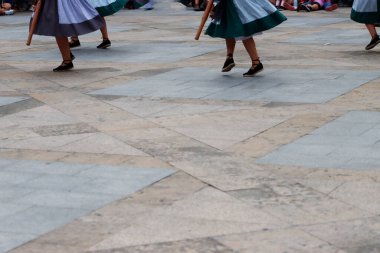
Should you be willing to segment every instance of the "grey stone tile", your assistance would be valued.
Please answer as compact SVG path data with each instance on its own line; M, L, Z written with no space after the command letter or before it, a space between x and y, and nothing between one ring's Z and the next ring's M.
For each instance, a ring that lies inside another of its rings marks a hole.
M350 112L335 120L315 130L309 134L292 143L288 144L269 154L257 160L258 163L267 163L304 166L313 168L317 167L328 168L341 168L361 170L376 170L380 169L380 149L378 148L380 140L380 135L378 129L380 116L379 112L354 111Z
M10 203L13 201L17 200L17 199L25 196L32 193L33 191L33 189L29 189L21 188L16 185L15 186L11 186L7 184L0 184L0 203Z
M131 174L129 177L120 178L120 180L112 179L111 184L109 179L99 178L84 184L74 190L75 192L88 193L110 194L124 196L135 192L154 183L171 174L171 172L164 173L157 171L158 172L147 175L139 175L141 176Z
M2 106L10 104L17 102L18 102L28 99L27 97L0 97L0 106Z
M4 218L0 218L0 222L1 226L0 231L5 232L22 233L40 235L49 231L57 227L61 226L74 219L82 216L88 212L88 210L76 209L57 208L45 206L34 206L25 210Z
M299 27L318 27L333 24L344 22L349 20L349 18L334 17L330 17L316 18L312 18L304 16L296 17L291 16L293 17L288 18L288 20L282 24L281 24L280 28Z
M110 195L93 194L85 193L78 193L66 191L52 191L47 189L45 190L37 190L32 194L14 201L12 202L14 203L30 205L34 205L50 207L65 208L75 209L94 210L99 208L112 201L117 199L120 196Z
M12 164L18 162L18 160L6 159L0 159L0 169L3 169Z
M335 136L339 135L348 136L358 136L363 134L372 128L373 128L373 124L357 123L361 121L357 121L354 125L350 124L344 123L335 122L329 123L321 127L310 133L310 134L314 135Z
M4 218L8 216L14 215L14 214L25 210L31 207L30 205L21 205L5 203L2 203L0 206L0 219Z
M18 233L0 232L0 252L7 252L12 249L25 243L35 238L37 236L34 234Z
M269 70L266 75L259 75L253 78L245 79L236 73L239 69L234 70L234 73L227 75L221 74L218 70L214 69L205 70L200 68L193 68L188 67L173 70L154 76L149 77L104 89L91 92L90 94L99 95L113 95L136 96L159 98L165 97L186 98L209 99L236 100L247 100L270 101L304 103L324 103L380 76L377 72L363 71L357 76L350 71L340 70L331 71L308 69L301 70L297 69L276 70ZM277 74L269 74L274 71Z
M37 178L30 180L19 185L19 187L23 188L38 189L48 189L52 191L71 191L76 188L88 183L94 179L84 177L72 176L60 175L52 174L48 174Z
M93 164L74 164L58 162L33 161L29 160L23 160L13 164L6 167L5 170L11 172L29 173L46 174L71 175L77 174L96 165Z
M126 179L140 177L148 176L153 174L160 175L164 176L174 172L173 170L167 169L144 169L127 167L119 166L104 166L98 165L93 167L78 174L78 176L82 176L92 178L98 178L121 179Z
M199 44L187 43L187 50L183 49L185 45L176 43L164 42L160 42L148 43L150 42L132 43L128 44L124 43L113 42L112 47L108 50L99 50L96 48L96 44L89 43L87 47L82 47L81 50L75 51L75 56L87 62L97 62L101 59L107 62L131 63L162 62L173 62L182 60L218 50L223 49L224 45L209 45L207 48ZM26 53L20 56L8 56L7 59L29 61L48 61L55 60L57 56L57 51L55 50L47 50L43 51Z
M17 172L5 171L0 171L0 186L10 186L24 183L31 180L39 177L43 175L44 174L34 173Z
M316 32L311 34L297 37L293 37L289 38L286 42L292 43L307 44L325 44L327 43L340 45L341 44L351 44L364 45L368 43L367 38L367 31L363 30L355 29L356 30L350 29L330 29L319 32Z

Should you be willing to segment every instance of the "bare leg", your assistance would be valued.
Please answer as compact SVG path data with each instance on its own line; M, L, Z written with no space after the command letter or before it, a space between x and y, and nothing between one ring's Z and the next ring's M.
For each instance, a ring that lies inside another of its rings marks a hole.
M243 74L243 76L248 77L252 77L256 75L257 73L261 72L264 68L261 62L260 61L257 51L255 43L252 37L243 41L245 48L249 55L251 59L252 64L250 68L247 72Z
M227 38L226 40L227 56L228 57L233 57L234 49L235 49L236 41L234 38Z
M196 10L200 8L200 1L199 0L195 0L194 3L194 9L196 9Z
M79 39L79 37L77 36L71 36L70 39L72 41L78 41Z
M376 38L374 37L378 36L376 29L374 24L366 24L366 26L372 38Z
M252 62L252 67L256 66L260 62L256 47L255 43L252 37L251 38L244 40L243 41L244 46L250 57Z
M57 43L62 56L63 61L66 62L70 62L72 61L71 58L69 44L68 39L65 37L56 37L56 41Z
M63 60L63 61L60 66L59 66L56 68L52 70L56 72L61 71L66 71L72 69L74 66L72 62L72 57L69 45L68 38L66 37L56 37L56 41L62 56Z
M236 40L233 38L229 38L225 40L227 41L226 42L227 54L226 59L222 69L222 72L229 72L235 65L233 58L234 48L235 50Z
M103 40L107 40L109 39L107 27L106 22L104 17L102 17L103 21L104 24L102 28L100 28L100 29L102 36Z
M318 11L319 9L319 5L317 4L309 4L311 5L307 5L314 11Z

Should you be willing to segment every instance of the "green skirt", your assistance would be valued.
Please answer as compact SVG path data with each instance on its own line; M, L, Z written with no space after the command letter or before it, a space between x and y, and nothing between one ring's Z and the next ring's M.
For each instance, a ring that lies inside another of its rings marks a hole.
M224 7L221 13L220 17L214 19L206 30L206 34L212 37L227 38L240 38L249 37L255 34L273 28L288 19L282 14L267 0L220 0L224 2ZM218 7L218 2L215 8L216 10Z
M380 23L380 0L355 0L352 7L351 15L351 19L359 23L367 24L371 24Z

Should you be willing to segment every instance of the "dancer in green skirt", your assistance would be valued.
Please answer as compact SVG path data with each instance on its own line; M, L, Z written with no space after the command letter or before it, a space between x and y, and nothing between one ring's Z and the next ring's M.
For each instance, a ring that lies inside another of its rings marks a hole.
M241 40L251 59L252 63L250 69L242 76L249 77L253 76L264 69L257 52L255 42L252 36L266 30L268 30L278 25L286 20L286 17L279 12L268 0L214 0L213 20L205 32L212 37L224 38L226 40L227 54L226 60L222 68L222 72L229 72L235 65L233 55L236 43L237 40Z
M369 44L364 48L367 50L373 49L377 45L380 43L380 39L378 34L376 30L375 24L380 23L380 0L355 0L352 7L351 19L359 23L365 24L371 36L371 40Z
M96 47L100 49L105 49L111 46L111 42L109 39L107 27L106 22L104 17L107 16L112 15L123 8L127 2L129 0L86 0L94 7L95 7L101 17L102 17L104 25L103 26L100 30L102 35L102 40L101 44L100 44ZM72 48L80 46L80 42L78 37L71 37L70 46Z

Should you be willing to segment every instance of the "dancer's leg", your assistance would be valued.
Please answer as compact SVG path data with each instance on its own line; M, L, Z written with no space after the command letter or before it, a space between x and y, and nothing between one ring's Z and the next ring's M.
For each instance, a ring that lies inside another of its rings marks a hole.
M226 44L227 54L225 62L222 69L222 72L227 72L231 70L235 65L233 58L233 54L235 49L236 41L234 38L227 38L226 40Z

